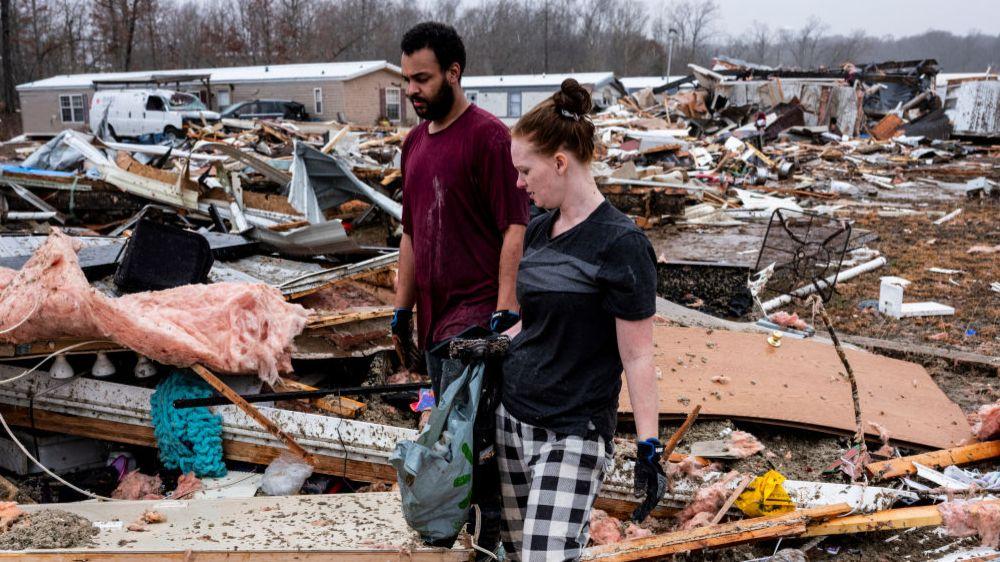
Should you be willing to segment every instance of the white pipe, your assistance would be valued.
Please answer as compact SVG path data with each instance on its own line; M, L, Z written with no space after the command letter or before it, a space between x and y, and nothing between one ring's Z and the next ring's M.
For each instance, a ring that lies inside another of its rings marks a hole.
M808 295L816 291L817 284L824 288L836 283L854 278L861 274L874 270L886 264L888 260L881 256L870 261L830 276L816 284L811 283L795 290L792 293L779 296L762 303L762 306L765 312L786 304L792 301L793 296L800 297Z

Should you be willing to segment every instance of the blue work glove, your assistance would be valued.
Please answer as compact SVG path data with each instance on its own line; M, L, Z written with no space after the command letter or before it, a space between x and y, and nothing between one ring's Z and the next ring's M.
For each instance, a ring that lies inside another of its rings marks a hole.
M646 519L662 498L665 493L667 482L665 474L660 462L664 450L662 442L655 438L650 438L643 441L637 441L637 450L634 474L634 493L636 497L646 496L641 504L634 510L631 516L632 521L639 523Z
M495 333L502 333L514 326L521 318L518 312L507 310L498 310L492 314L490 320L490 330Z

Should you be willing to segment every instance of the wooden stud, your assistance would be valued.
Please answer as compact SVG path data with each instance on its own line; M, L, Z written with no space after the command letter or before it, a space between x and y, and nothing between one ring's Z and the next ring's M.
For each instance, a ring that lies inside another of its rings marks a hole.
M599 560L611 562L621 562L656 559L672 554L697 550L730 546L761 540L800 535L805 532L807 521L832 517L849 512L851 508L848 504L843 503L811 509L804 509L781 515L741 520L728 523L627 540L617 543L588 548L581 560Z
M0 404L0 411L11 425L22 427L33 427L37 429L71 435L156 448L157 444L152 427L136 425L53 412L36 408L30 414L27 408ZM395 470L387 464L346 459L342 456L314 455L315 462L314 467L317 473L346 477L359 482L394 482L398 479ZM226 439L223 443L223 456L228 459L265 465L279 456L284 449L278 446L261 445Z
M685 420L678 430L675 432L664 446L663 457L669 459L677 445L696 420L701 409L701 405L699 404L690 412Z
M711 521L712 525L718 524L729 510L738 498L744 491L753 479L753 477L749 475L744 475L718 512L716 514Z
M195 364L190 368L216 390L228 399L245 413L260 424L266 430L284 443L292 453L298 456L311 465L315 465L315 460L311 454L307 452L289 435L232 389L205 367L199 364Z
M886 510L870 514L849 516L820 523L809 525L803 537L821 536L890 530L929 526L937 526L942 524L942 517L936 505L923 506Z
M917 463L933 468L939 468L954 465L961 465L1000 457L1000 440L995 440L921 454L865 464L865 468L872 477L886 479L916 473L916 468L913 463Z
M303 401L311 404L317 408L339 417L350 418L356 418L366 407L365 403L345 397L332 395L330 396ZM280 378L278 383L274 385L274 390L280 392L301 390L306 391L318 390L317 388L295 381L283 378Z

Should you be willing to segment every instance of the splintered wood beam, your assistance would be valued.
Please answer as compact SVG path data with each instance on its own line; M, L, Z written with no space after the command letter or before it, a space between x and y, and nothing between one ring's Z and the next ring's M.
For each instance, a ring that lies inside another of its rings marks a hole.
M701 410L701 405L699 404L688 414L685 420L677 431L675 432L664 446L663 457L669 459L677 445L696 420Z
M310 464L315 466L315 460L311 454L306 451L289 435L232 389L205 367L199 364L195 364L190 368L216 390L224 396L245 413L261 425L266 430L285 444L291 452Z
M617 543L592 547L585 550L582 560L599 560L607 562L622 562L657 559L676 553L731 546L755 541L800 535L806 531L808 521L828 518L850 512L849 504L843 503L817 508L800 510L777 516L756 518L627 540Z
M866 464L865 469L875 478L887 479L917 473L914 463L934 468L966 464L1000 457L1000 440L995 440L915 455Z
M332 395L324 397L305 401L319 409L340 417L351 418L356 418L366 407L365 403L345 397ZM317 388L295 381L283 378L280 378L278 383L275 384L275 391L279 392L296 391L312 391L317 390Z
M144 426L48 411L37 407L31 411L24 407L0 404L0 411L11 425L77 436L157 448L157 443L151 426ZM315 472L344 477L361 482L395 482L397 477L394 468L387 464L361 461L338 456L316 454ZM279 456L284 449L274 446L223 439L223 454L225 458L238 461L266 465Z
M930 526L938 526L942 524L942 517L936 505L930 505L887 510L869 514L849 516L820 523L809 525L803 537L821 536L901 529Z

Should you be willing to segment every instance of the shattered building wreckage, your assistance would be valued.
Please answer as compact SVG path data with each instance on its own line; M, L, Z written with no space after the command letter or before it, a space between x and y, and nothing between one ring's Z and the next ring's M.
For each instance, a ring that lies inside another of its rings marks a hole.
M670 438L663 463L671 483L665 497L644 522L625 522L638 501L631 494L635 447L621 437L592 516L586 560L644 560L723 549L735 560L955 560L1000 558L1000 393L991 382L1000 371L1000 81L995 74L944 81L935 60L846 65L839 69L788 70L719 57L711 69L690 65L690 76L632 93L591 115L599 140L592 171L604 196L645 230L658 256L658 297L654 334L662 432ZM0 145L0 473L0 558L29 554L34 559L221 560L238 551L246 559L372 559L467 560L474 555L471 536L451 549L427 547L405 523L390 457L398 442L414 439L426 409L424 375L404 369L389 334L401 217L400 147L409 129L323 122L225 119L187 123L182 135L151 143L67 130L47 139L21 136ZM619 400L622 437L632 428L627 389Z

